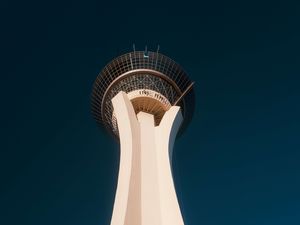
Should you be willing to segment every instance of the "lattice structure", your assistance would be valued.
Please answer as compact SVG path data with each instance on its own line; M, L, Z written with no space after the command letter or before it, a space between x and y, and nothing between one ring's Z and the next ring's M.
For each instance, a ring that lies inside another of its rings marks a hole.
M98 76L93 86L92 99L92 112L94 117L99 124L104 124L116 137L118 134L113 116L113 109L111 101L112 98L121 91L129 93L135 90L145 89L155 91L163 95L173 105L191 83L191 81L181 67L171 59L159 53L154 52L134 51L120 56L107 64ZM187 125L192 116L194 108L194 94L192 89L179 103L182 109L184 118L184 122L181 130Z

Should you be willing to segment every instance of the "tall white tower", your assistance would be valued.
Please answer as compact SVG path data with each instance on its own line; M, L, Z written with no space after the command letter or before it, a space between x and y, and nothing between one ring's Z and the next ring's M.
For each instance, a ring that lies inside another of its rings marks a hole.
M194 106L194 94L191 82L182 68L171 59L157 52L149 52L135 51L116 58L107 65L98 76L94 84L92 96L92 109L93 115L97 122L104 125L120 142L120 160L118 180L112 217L110 225L180 225L184 224L177 198L172 175L171 162L173 145L176 138L184 129L192 117Z

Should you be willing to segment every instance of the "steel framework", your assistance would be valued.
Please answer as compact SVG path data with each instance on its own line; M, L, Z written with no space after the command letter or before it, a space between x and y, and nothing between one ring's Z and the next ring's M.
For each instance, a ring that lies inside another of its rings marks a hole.
M192 88L178 103L177 101L191 84L192 83L183 69L174 61L161 53L155 52L134 51L129 53L119 56L106 65L97 78L93 86L92 97L92 115L99 124L104 124L107 129L115 136L118 137L118 132L115 120L113 114L113 107L111 101L113 97L117 95L121 91L128 93L137 90L145 89L146 90L152 90L161 94L168 99L171 105L178 104L182 109L184 120L180 130L180 134L190 121L194 110L194 92Z

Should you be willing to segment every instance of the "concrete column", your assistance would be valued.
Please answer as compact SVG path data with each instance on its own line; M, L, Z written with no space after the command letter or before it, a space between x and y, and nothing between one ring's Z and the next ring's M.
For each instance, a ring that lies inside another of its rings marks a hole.
M153 115L143 112L136 115L130 101L125 92L119 92L112 100L115 115L117 119L121 149L120 164L117 187L111 225L184 225L179 206L173 181L170 162L170 157L177 132L183 119L179 106L172 106L165 114L159 126L155 127Z

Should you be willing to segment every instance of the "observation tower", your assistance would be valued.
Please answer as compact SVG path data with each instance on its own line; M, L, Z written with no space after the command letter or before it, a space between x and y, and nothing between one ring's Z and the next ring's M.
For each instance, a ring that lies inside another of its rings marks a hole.
M179 206L173 181L171 163L173 146L176 138L182 133L190 121L194 110L194 98L193 83L182 68L175 61L160 53L147 51L135 51L119 56L106 65L96 79L92 93L92 113L97 123L104 126L120 143L120 159L118 180L112 216L111 225L183 225L184 223Z

